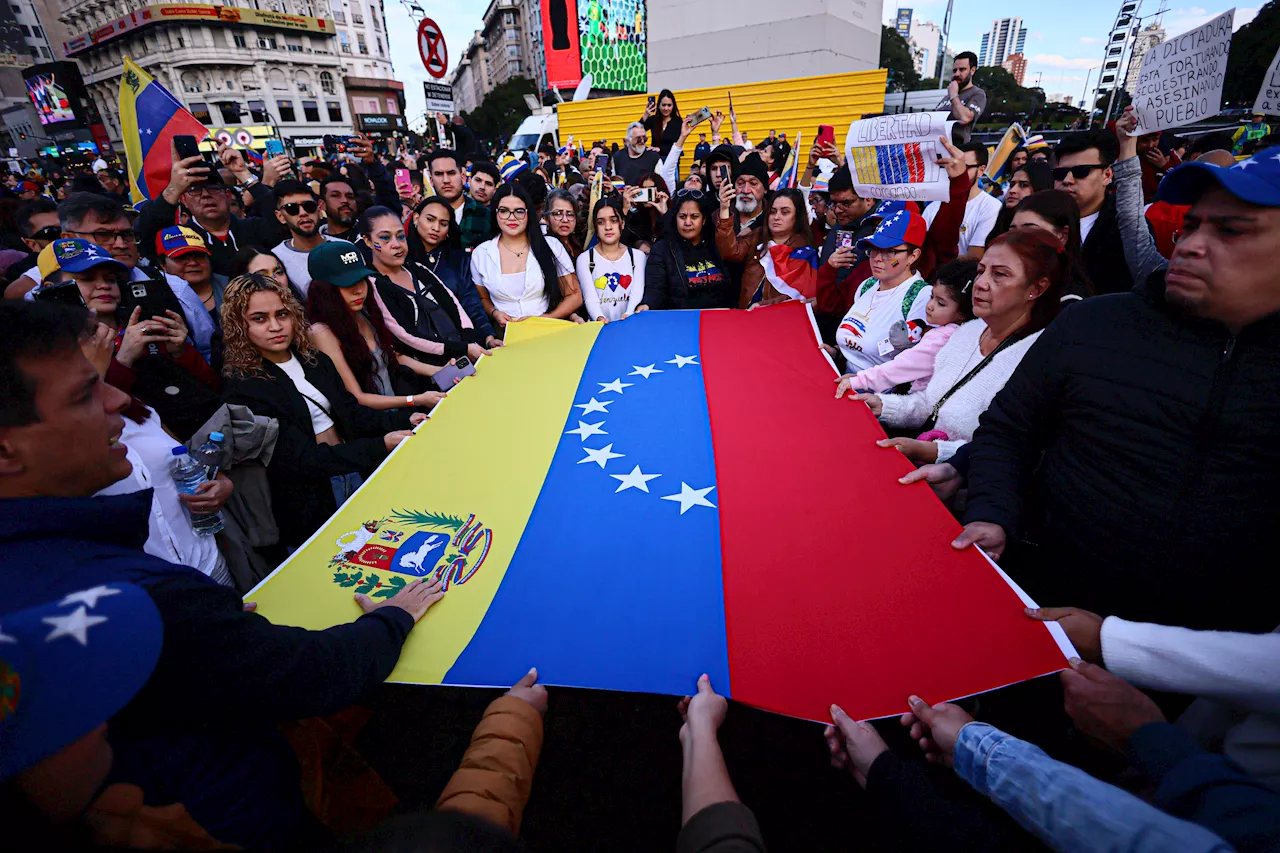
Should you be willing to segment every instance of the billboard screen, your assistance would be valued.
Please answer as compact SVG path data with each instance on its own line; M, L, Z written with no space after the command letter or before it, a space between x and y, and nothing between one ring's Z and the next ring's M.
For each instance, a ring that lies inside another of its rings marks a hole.
M644 92L647 88L647 20L644 0L579 0L577 10L580 44L582 73L593 75L593 88L631 92Z
M59 80L56 72L35 74L26 78L25 83L29 97L35 108L41 124L45 126L62 122L75 120L76 116L66 80Z
M548 87L554 88L567 88L576 86L582 77L581 58L576 30L578 18L576 0L545 0L541 5L542 25Z
M898 8L896 19L896 31L905 39L910 36L913 9L909 8Z

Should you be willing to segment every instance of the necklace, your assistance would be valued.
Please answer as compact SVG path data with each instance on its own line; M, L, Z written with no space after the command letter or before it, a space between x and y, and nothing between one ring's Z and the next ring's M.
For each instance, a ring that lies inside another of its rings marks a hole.
M514 257L519 258L523 257L527 250L518 252L506 246L499 242L499 247L506 250L506 251L514 256Z

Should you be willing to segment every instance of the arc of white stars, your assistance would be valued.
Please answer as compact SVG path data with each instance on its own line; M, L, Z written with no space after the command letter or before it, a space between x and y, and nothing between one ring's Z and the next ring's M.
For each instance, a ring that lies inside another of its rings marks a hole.
M608 383L596 383L601 386L602 392L615 392L622 395L624 388L633 386L633 383L623 383L620 378Z
M608 435L607 431L601 429L605 422L590 424L578 420L578 428L573 430L566 431L566 434L579 435L583 444L590 437L596 435Z
M637 464L630 473L624 475L614 474L608 475L621 482L614 494L628 489L636 488L647 493L649 492L648 481L658 478L661 474L644 474Z
M708 500L706 495L715 488L714 486L701 489L693 489L686 483L681 481L681 493L662 497L663 500L679 502L680 506L680 516L694 506L702 506L716 509L715 505Z
M606 467L607 462L613 459L622 458L626 454L616 453L612 452L613 443L611 443L600 449L583 448L587 455L576 464L593 463L598 464L602 470Z

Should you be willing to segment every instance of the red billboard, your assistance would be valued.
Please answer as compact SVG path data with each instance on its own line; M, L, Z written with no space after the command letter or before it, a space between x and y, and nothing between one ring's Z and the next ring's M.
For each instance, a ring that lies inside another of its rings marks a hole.
M561 89L576 87L582 78L578 30L578 18L575 0L545 0L541 4L541 12L548 87Z

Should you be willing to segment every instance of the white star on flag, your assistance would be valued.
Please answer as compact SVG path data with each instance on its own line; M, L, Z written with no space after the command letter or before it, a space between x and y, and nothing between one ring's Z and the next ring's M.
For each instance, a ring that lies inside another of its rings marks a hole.
M637 375L647 379L654 373L661 373L665 371L657 369L653 363L647 366L633 366L634 370L627 375Z
M623 388L628 387L632 387L632 383L622 383L620 378L608 383L598 383L602 389L602 393L612 391L620 394L624 393Z
M670 360L664 363L675 364L678 368L682 368L687 365L699 365L699 361L696 361L698 355L690 356L683 356L677 354L674 359Z
M658 474L645 475L637 464L630 473L624 475L614 474L608 475L620 481L620 486L614 491L617 493L630 488L636 488L648 493L649 489L647 485L648 481L662 476Z
M60 606L69 606L73 604L82 604L92 609L96 606L100 598L118 594L120 590L99 585L93 588L80 591L66 596L59 602Z
M18 641L13 637L4 633L2 629L0 629L0 643L15 643Z
M108 621L106 617L98 616L90 616L85 606L81 606L69 615L45 617L40 620L54 628L46 638L47 643L61 637L66 636L74 637L82 646L87 646L87 632L89 627Z
M625 455L611 452L613 444L612 443L600 449L583 448L587 455L576 464L581 464L592 462L597 463L601 469L605 468L607 462L612 459L621 458Z
M705 497L715 486L702 489L693 489L687 484L682 481L680 494L664 496L663 500L680 502L680 516L693 506L703 506L711 508L716 507Z
M583 409L582 415L585 415L594 412L599 412L608 413L608 407L614 400L602 402L599 401L593 396L587 404L575 404L574 407Z
M595 435L607 435L608 433L601 428L605 422L601 422L593 424L588 424L582 421L578 421L578 429L566 431L566 434L572 434L579 435L583 444L588 437Z
M1243 171L1251 166L1256 165L1256 161L1252 158L1241 162L1235 167Z

